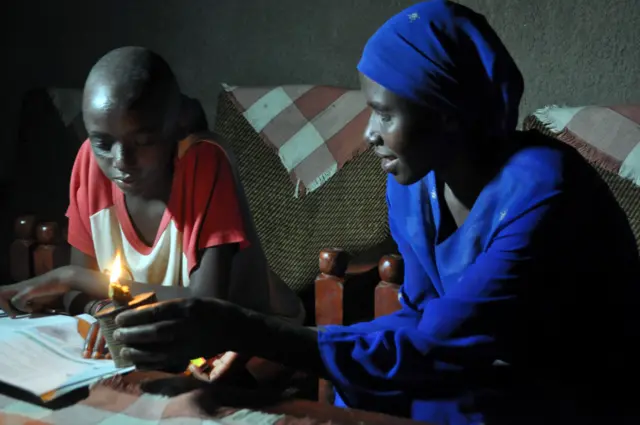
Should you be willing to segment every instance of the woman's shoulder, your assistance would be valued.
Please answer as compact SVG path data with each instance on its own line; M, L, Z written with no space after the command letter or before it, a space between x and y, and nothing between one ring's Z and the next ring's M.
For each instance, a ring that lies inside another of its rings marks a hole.
M518 133L518 142L515 149L506 161L500 174L501 183L516 189L524 190L528 187L534 188L546 188L550 190L567 191L581 190L593 186L601 186L601 180L597 173L575 149L561 142L535 131Z

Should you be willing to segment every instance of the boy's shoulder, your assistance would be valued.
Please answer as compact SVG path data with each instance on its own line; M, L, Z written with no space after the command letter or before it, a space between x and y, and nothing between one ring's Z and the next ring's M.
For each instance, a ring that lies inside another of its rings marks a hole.
M219 143L215 135L210 133L200 133L188 137L179 142L178 151L176 158L175 169L178 174L184 174L192 176L197 180L207 179L217 174L222 169L231 170L231 162L230 157L223 144Z
M211 133L200 133L198 134L193 134L180 141L178 145L178 152L177 157L178 161L187 161L191 159L196 158L206 161L209 159L217 159L218 155L228 156L222 145L217 140L217 136Z

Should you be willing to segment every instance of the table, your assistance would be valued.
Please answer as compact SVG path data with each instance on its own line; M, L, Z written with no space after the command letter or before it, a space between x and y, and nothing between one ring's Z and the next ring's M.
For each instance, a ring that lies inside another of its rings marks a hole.
M115 379L94 387L86 398L59 409L55 410L18 400L7 395L0 395L0 424L10 423L17 425L46 425L55 424L76 425L146 424L169 425L186 423L207 425L216 423L240 425L244 424L277 425L318 425L322 424L343 425L418 425L415 421L376 413L347 409L342 409L308 400L293 399L276 402L266 406L259 407L235 406L210 406L212 398L203 388L170 398L155 395L143 394L135 390L141 381L174 378L176 376L154 372L134 372L124 377ZM205 400L207 405L200 403Z

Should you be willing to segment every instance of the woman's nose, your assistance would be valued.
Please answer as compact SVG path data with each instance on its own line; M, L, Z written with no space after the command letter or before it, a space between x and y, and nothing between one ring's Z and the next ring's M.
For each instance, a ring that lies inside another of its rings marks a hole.
M364 141L370 146L378 146L384 143L381 138L380 133L377 127L373 121L373 114L368 122L364 132Z

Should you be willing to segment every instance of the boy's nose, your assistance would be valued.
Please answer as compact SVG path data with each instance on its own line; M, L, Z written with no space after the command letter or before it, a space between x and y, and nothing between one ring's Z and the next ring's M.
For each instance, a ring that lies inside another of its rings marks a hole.
M134 151L125 147L123 143L118 142L113 145L112 149L113 161L113 167L120 171L124 173L128 173L131 168L134 168L136 160Z

